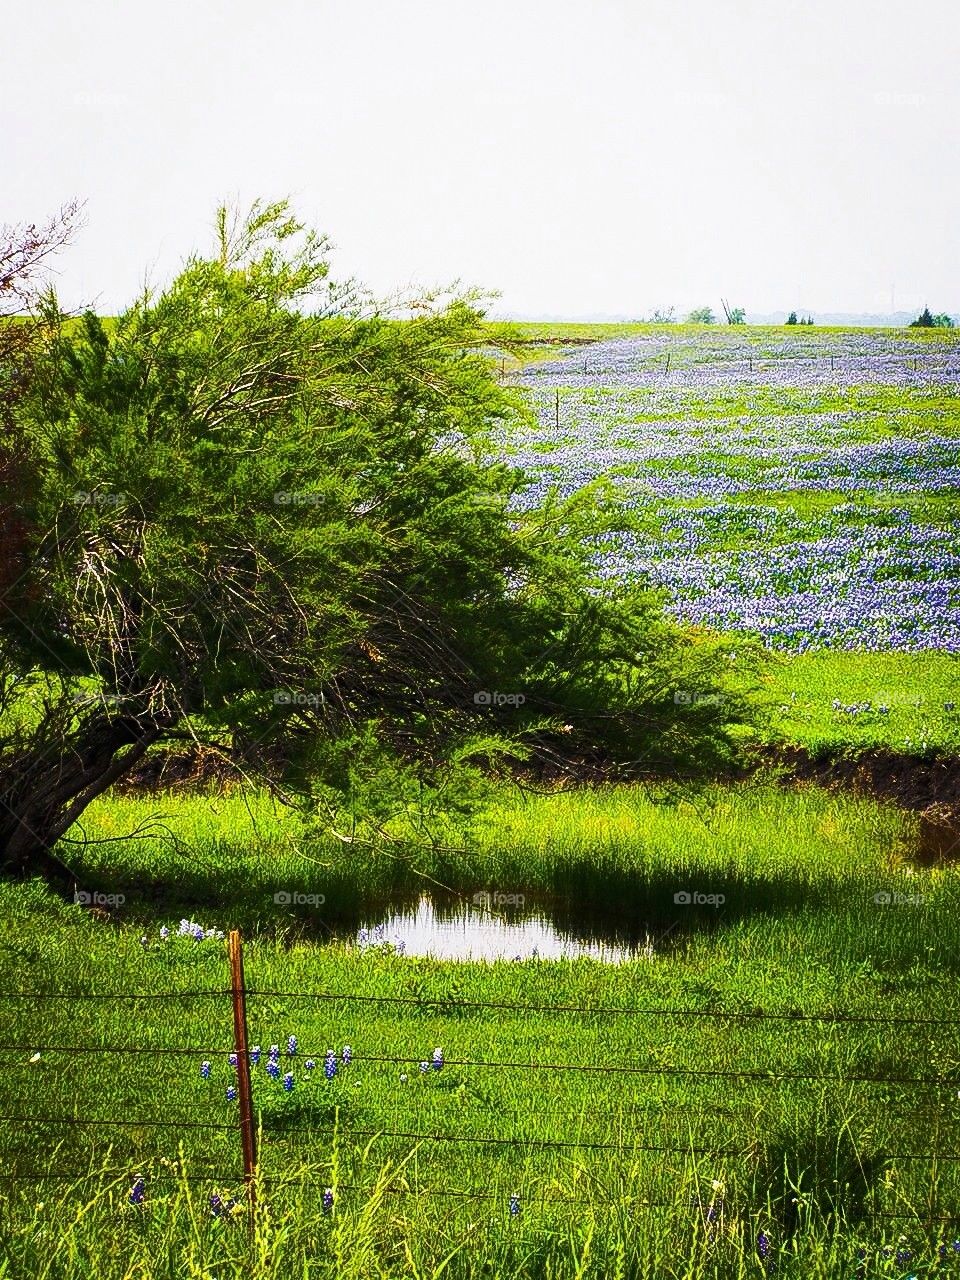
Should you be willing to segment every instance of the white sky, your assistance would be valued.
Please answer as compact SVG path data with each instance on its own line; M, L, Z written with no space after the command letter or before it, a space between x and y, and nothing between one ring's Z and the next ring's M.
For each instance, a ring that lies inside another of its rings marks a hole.
M298 213L333 240L335 275L357 275L378 293L454 280L502 292L500 314L645 314L655 306L742 305L750 312L787 309L888 311L894 305L960 311L960 2L954 0L485 0L53 0L5 6L0 67L0 221L40 220L71 196L86 198L86 224L60 263L59 291L69 305L86 300L109 312L129 302L146 277L162 284L190 250L210 244L214 209L224 200L292 195Z

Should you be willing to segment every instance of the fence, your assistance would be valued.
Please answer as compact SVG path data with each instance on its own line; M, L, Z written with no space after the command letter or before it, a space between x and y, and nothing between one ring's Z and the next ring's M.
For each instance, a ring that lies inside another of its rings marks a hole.
M187 1180L223 1184L244 1181L249 1212L256 1213L255 1187L269 1187L283 1179L263 1175L257 1167L266 1139L259 1153L251 1083L247 999L347 1004L363 1010L375 1005L413 1006L456 1019L479 1011L530 1016L579 1015L602 1025L606 1019L653 1019L659 1022L710 1023L853 1025L896 1030L899 1036L960 1028L958 1019L929 1016L904 1017L858 1014L719 1010L700 1007L642 1007L536 1003L368 994L355 991L287 990L246 986L240 932L232 931L229 940L230 987L160 992L0 992L2 1002L123 1002L210 1001L232 1013L233 1041L217 1045L0 1043L0 1054L31 1055L17 1064L27 1072L43 1054L112 1059L117 1054L151 1063L173 1058L220 1059L235 1054L237 1119L231 1122L148 1115L112 1116L0 1114L0 1126L21 1129L27 1139L35 1127L93 1129L99 1138L113 1130L159 1130L229 1135L240 1162L230 1169L219 1160L193 1159L190 1167L205 1171L153 1173L150 1180ZM795 1082L852 1085L878 1084L926 1094L940 1089L949 1093L956 1111L957 1074L867 1071L786 1071L775 1066L739 1069L632 1062L511 1060L493 1056L480 1058L443 1058L441 1067L500 1072L677 1078L689 1081L721 1080L730 1084ZM360 1126L341 1129L341 1137L394 1140L416 1144L458 1144L484 1151L500 1148L696 1157L740 1157L743 1147L634 1140L604 1141L592 1136L546 1139L522 1134L467 1133L436 1127L431 1130ZM130 1160L117 1168L0 1171L0 1182L20 1184L131 1177ZM495 1200L501 1193L467 1187L389 1186L391 1194L439 1196L455 1200ZM960 1151L933 1149L886 1152L892 1164L930 1162L933 1169L960 1161ZM933 1223L960 1222L960 1213L941 1213L932 1203L924 1213L871 1210L871 1218ZM631 1114L700 1114L701 1107L652 1101L627 1110ZM424 1069L421 1059L388 1054L354 1054L351 1061ZM733 1117L752 1114L751 1108L743 1103L719 1108L715 1114ZM643 1209L676 1206L676 1201L634 1196ZM369 1192L360 1183L340 1182L336 1192ZM530 1199L559 1204L575 1198L555 1193ZM914 1121L924 1112L916 1107L894 1115ZM593 1204L620 1203L597 1198ZM136 1181L129 1197L136 1202ZM298 1045L299 1057L311 1055Z

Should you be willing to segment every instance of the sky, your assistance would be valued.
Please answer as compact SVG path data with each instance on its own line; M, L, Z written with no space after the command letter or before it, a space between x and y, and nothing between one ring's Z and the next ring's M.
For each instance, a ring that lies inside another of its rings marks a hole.
M0 222L40 221L72 197L85 201L83 226L58 262L57 288L65 305L120 311L144 285L168 282L189 253L210 248L217 205L290 196L298 216L331 238L335 277L360 277L378 296L453 283L498 293L495 315L646 317L654 308L732 305L748 311L883 311L908 307L960 312L960 2L951 0L589 0L270 0L39 0L6 8L0 76Z

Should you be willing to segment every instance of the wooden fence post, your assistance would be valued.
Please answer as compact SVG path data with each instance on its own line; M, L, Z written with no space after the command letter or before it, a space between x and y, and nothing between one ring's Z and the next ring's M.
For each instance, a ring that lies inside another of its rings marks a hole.
M229 932L229 953L234 1024L234 1038L237 1063L237 1082L244 1169L244 1179L247 1195L250 1228L255 1227L256 1189L255 1185L257 1154L253 1115L247 1028L242 948L241 934L237 929Z

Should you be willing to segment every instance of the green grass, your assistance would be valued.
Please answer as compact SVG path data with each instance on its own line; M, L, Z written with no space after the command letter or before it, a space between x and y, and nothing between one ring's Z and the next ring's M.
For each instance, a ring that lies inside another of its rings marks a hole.
M960 889L955 871L914 869L907 859L915 832L907 815L866 801L758 784L652 798L633 788L529 797L506 793L476 821L462 853L406 849L403 883L413 869L469 895L479 886L521 891L583 937L612 913L614 930L650 933L652 951L618 967L593 961L453 963L315 943L315 922L272 905L274 886L311 888L345 900L344 919L390 889L397 861L304 839L296 818L281 818L264 797L202 796L101 800L89 814L88 835L108 840L155 811L166 811L167 843L143 839L72 851L78 867L131 894L118 923L104 924L34 886L0 886L6 928L0 956L0 991L143 994L224 989L227 977L222 943L157 939L160 921L176 924L185 896L201 924L244 924L251 1037L263 1046L299 1037L295 1090L289 1094L255 1071L268 1216L249 1264L239 1224L207 1221L203 1196L239 1193L239 1143L235 1129L189 1129L196 1122L232 1125L236 1108L225 1100L232 1019L227 995L169 1000L0 1001L2 1056L0 1115L29 1115L33 1125L0 1124L4 1173L114 1170L103 1182L3 1183L7 1275L80 1277L93 1256L98 1276L171 1275L172 1257L190 1257L194 1275L433 1275L453 1250L445 1275L730 1277L758 1274L749 1242L761 1224L782 1247L789 1238L775 1205L780 1157L818 1163L820 1178L784 1275L825 1277L860 1244L895 1238L905 1224L859 1214L955 1212L960 1199L957 1164L901 1156L958 1150ZM858 1195L847 1198L838 1241L824 1221L831 1149L848 1162L851 1141L870 1172ZM710 1247L690 1196L709 1199L714 1179L726 1186L724 1231ZM870 1022L808 1021L798 1015L914 1017L923 1012L954 1023L900 1031ZM186 1047L186 1054L58 1054L40 1045ZM301 1065L347 1043L356 1059L329 1082ZM682 888L725 894L722 907L677 907L672 896ZM943 1087L853 1080L853 1076L942 1076ZM135 1173L148 1179L148 1201L142 1213L123 1203ZM921 903L877 905L876 892L922 895ZM337 1212L324 1216L318 1200L325 1185L336 1187ZM442 1072L417 1070L439 1045L447 1058ZM42 1126L40 1120L73 1116L101 1125ZM166 1161L181 1161L201 1181L182 1183ZM522 1199L516 1220L507 1211L511 1193ZM568 1064L581 1071L535 1069L535 1064ZM147 875L153 896L134 896ZM906 1224L917 1246L926 1230Z
M960 656L944 653L872 653L820 651L780 658L772 668L770 690L778 709L775 739L800 746L815 754L882 748L912 756L960 756ZM842 704L840 710L832 707L835 700ZM862 708L851 713L849 707Z

